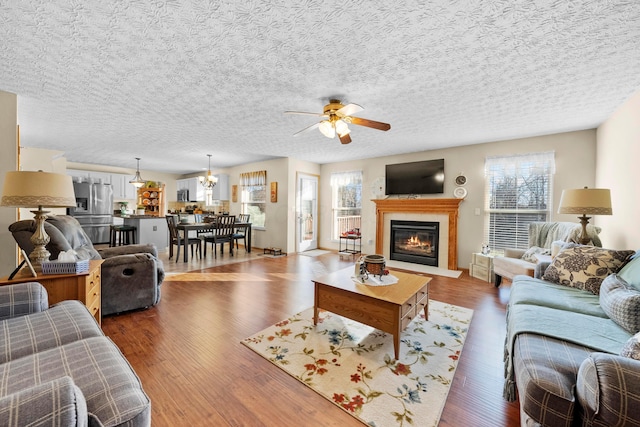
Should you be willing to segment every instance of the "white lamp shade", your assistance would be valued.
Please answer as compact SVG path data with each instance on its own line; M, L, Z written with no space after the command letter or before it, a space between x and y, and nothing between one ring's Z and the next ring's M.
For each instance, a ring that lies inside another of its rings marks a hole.
M609 189L596 189L584 188L582 189L573 189L563 190L558 211L561 214L580 214L603 215L612 215L611 197Z
M36 208L40 206L47 207L76 207L76 202L75 195L71 176L53 173L38 171L11 171L6 173L0 205L10 207Z

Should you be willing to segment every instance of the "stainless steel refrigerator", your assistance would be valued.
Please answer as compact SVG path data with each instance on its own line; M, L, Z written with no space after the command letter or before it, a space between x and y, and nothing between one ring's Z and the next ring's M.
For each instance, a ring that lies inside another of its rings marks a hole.
M111 184L96 183L88 182L74 182L74 188L76 200L76 208L68 208L68 214L74 216L80 223L83 229L94 244L109 243L110 239L110 226L113 221L113 190Z

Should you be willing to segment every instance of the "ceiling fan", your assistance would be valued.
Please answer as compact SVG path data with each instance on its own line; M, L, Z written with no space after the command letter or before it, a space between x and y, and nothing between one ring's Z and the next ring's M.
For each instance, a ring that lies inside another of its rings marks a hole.
M318 128L322 134L329 138L334 138L337 133L342 144L347 144L351 142L349 124L353 124L372 128L384 131L390 130L390 124L352 116L354 114L364 110L361 106L351 103L344 106L339 100L331 99L328 104L324 106L323 113L318 113L291 111L285 111L285 114L297 114L318 116L324 119L294 134L295 136L313 129Z

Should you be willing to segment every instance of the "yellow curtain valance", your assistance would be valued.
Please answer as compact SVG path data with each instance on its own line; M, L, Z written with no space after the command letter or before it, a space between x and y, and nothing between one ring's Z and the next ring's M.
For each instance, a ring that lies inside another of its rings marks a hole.
M262 185L266 185L267 182L266 178L267 170L257 171L243 173L240 174L240 185L247 186Z

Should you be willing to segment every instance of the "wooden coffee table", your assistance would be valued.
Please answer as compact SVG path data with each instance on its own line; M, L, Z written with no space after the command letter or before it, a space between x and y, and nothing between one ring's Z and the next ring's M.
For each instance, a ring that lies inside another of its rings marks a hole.
M313 280L315 285L314 324L317 325L319 309L323 309L370 326L393 335L394 350L395 360L399 357L400 334L423 309L425 316L428 320L428 285L432 278L403 272L391 270L390 274L398 278L398 283L392 285L374 286L357 283L352 277L354 273L354 268L350 267Z

